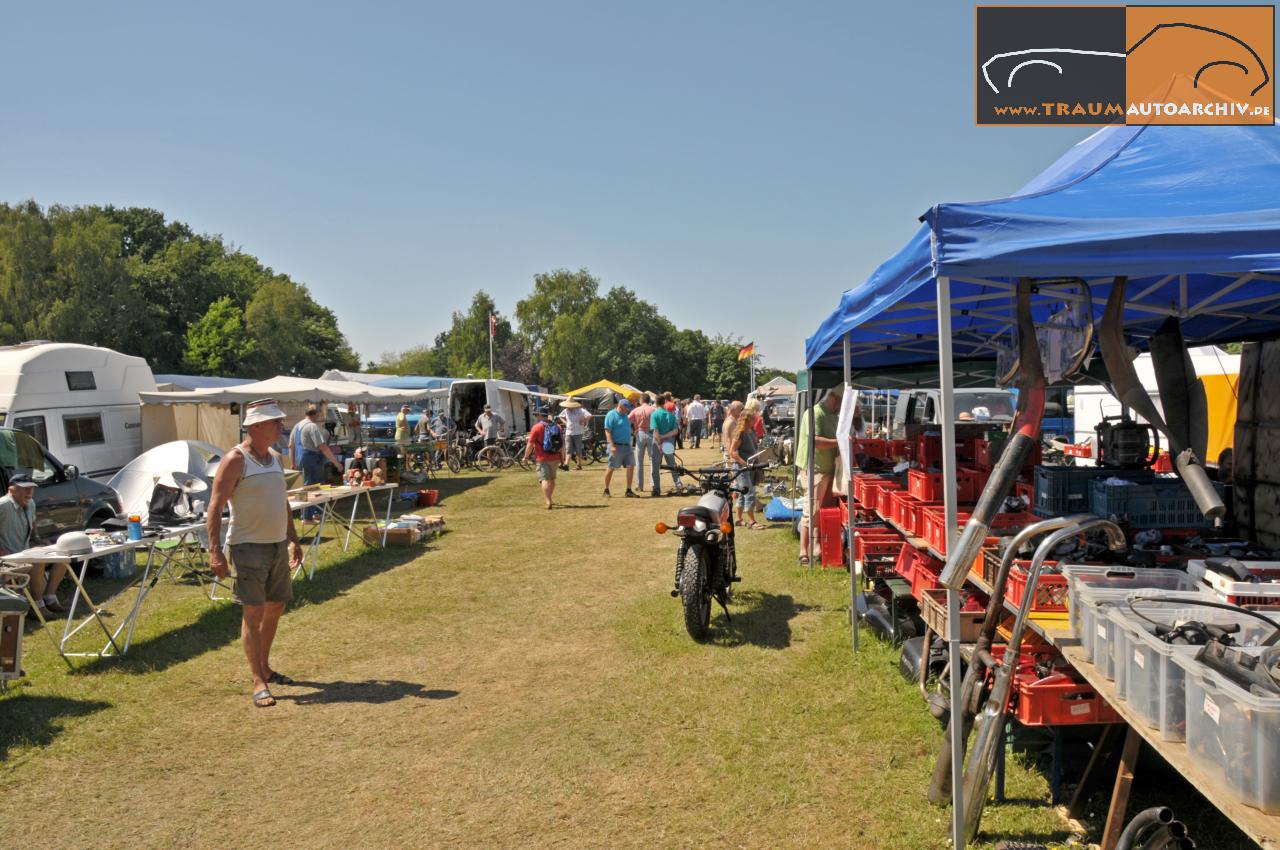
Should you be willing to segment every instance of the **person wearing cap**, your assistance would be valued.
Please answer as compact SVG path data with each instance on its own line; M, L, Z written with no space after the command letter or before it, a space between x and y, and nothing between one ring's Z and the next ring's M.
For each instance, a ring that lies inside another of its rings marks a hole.
M299 436L301 447L301 467L304 485L323 484L326 480L326 461L334 466L340 473L344 471L342 466L327 443L327 435L325 429L318 423L319 409L310 405L306 410ZM304 522L315 522L321 508L311 507L304 510Z
M603 496L609 499L611 479L615 470L621 468L626 470L626 486L625 497L636 498L637 494L632 490L635 464L632 442L633 428L629 417L634 405L629 398L622 398L604 420L604 432L608 446L608 468L605 474Z
M832 486L834 482L838 444L837 437L838 418L843 396L843 386L836 386L826 393L814 410L814 442L813 465L814 471L813 510L833 506ZM801 494L800 550L799 563L806 566L811 561L810 540L810 527L811 523L810 500L807 494L809 457L809 418L807 413L800 415L795 462Z
M302 552L292 519L281 457L272 447L281 434L284 413L272 398L246 404L244 423L246 438L223 456L213 482L206 523L209 542L209 566L220 580L228 575L228 564L222 541L222 510L230 504L230 517L225 542L234 570L233 597L243 605L241 639L251 672L254 705L263 709L276 704L269 685L291 685L293 680L271 668L269 656L280 617L292 595L291 572L302 565Z
M577 400L569 399L562 403L560 417L565 431L566 441L567 457L575 460L577 470L583 470L582 463L585 451L584 447L586 430L591 417Z
M7 495L0 497L0 555L13 554L44 543L35 537L35 493L38 486L27 472L16 472L10 475ZM50 619L54 614L67 612L57 599L57 589L67 571L67 563L53 564L34 564L22 569L30 575L29 588L31 597L35 605L34 612L43 620Z
M525 451L525 461L531 458L536 461L537 474L547 511L552 509L556 477L559 465L563 462L564 455L563 446L556 451L549 451L546 446L547 429L554 426L550 421L548 412L542 408L533 411L537 421L530 430Z
M674 485L674 492L683 493L683 487L676 464L674 440L680 427L675 414L675 403L669 398L651 414L650 425L653 436L654 449L652 459L655 469L661 464L666 464L671 471ZM660 496L660 473L652 490L652 496Z

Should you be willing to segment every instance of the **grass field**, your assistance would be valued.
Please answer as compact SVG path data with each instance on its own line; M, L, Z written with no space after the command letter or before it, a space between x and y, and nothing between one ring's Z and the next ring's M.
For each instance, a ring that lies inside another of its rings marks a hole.
M714 641L695 645L683 631L676 601L670 597L675 540L654 534L654 521L672 518L680 498L626 500L616 480L611 501L601 497L602 467L561 475L557 510L543 511L532 473L469 474L440 480L449 532L426 548L376 551L326 544L315 581L300 581L276 643L273 664L300 683L274 689L280 705L266 710L252 707L234 604L208 602L195 586L162 582L142 613L134 649L126 658L67 667L40 633L27 634L27 678L0 698L0 831L7 845L67 848L164 847L640 847L939 848L947 845L949 810L932 808L923 795L941 733L914 688L898 676L896 651L868 637L858 657L849 648L847 576L797 568L795 542L784 528L739 533L742 582L731 622L716 614ZM1027 756L1009 762L1008 804L988 806L984 826L989 847L999 836L1064 843L1069 835L1048 802L1047 780ZM1209 812L1218 847L1237 846ZM684 456L688 463L711 461L706 451Z

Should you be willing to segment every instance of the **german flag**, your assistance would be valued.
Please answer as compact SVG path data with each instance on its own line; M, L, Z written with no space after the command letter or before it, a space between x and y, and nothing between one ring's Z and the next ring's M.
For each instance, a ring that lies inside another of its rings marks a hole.
M754 347L754 342L751 342L740 348L738 355L738 360L740 361L751 357L755 354Z

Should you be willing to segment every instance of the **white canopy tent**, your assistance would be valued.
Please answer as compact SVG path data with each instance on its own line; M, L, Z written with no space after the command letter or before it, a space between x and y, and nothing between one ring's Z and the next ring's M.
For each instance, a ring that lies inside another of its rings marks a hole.
M212 387L187 391L150 392L138 393L142 404L143 449L147 450L174 440L202 440L225 449L240 441L242 404L271 397L277 400L287 415L286 425L290 426L300 418L307 405L328 403L369 404L400 404L447 396L448 389L411 390L374 387L355 382L277 376L266 380L222 387Z

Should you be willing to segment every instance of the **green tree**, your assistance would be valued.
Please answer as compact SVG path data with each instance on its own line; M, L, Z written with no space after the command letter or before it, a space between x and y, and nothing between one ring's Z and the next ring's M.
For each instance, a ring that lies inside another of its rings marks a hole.
M538 355L546 341L557 318L563 315L581 315L597 298L600 281L583 268L575 272L562 269L535 275L533 292L516 304L515 315L518 321L520 334L524 339L527 351L533 352L535 365L541 365Z
M745 360L738 360L738 353L741 346L741 342L718 336L712 344L708 355L707 378L708 389L718 398L744 399L749 388L750 374L749 363Z
M368 371L400 375L435 376L435 354L429 345L418 345L399 352L385 352L378 361L370 362Z
M334 313L313 302L305 288L281 275L258 287L245 310L245 324L250 338L254 343L254 351L250 361L253 377L267 377L279 374L302 376L315 376L330 368L353 371L359 369L359 361L338 329Z
M184 358L184 368L194 374L232 376L249 373L256 349L255 341L249 337L245 324L243 312L230 297L224 296L213 303L198 321L190 325L186 333L186 352Z
M490 315L497 316L494 341L494 355L514 337L510 321L498 314L495 302L485 291L480 290L473 297L467 311L454 311L450 327L438 335L433 345L437 374L454 377L474 376L487 377L489 373L489 353Z
M768 368L758 369L756 375L757 385L761 385L777 377L783 377L794 383L797 376L796 372L770 367Z

